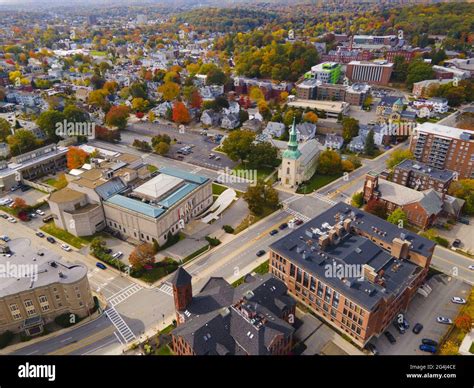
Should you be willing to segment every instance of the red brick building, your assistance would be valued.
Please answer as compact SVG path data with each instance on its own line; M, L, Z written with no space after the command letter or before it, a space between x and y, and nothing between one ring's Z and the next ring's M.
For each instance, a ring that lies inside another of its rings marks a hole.
M340 202L270 246L270 267L272 274L282 280L287 286L290 293L300 302L307 306L333 328L349 336L353 342L362 347L373 337L378 337L390 326L399 313L405 312L411 300L426 277L435 245L433 242L407 230L398 227L361 210Z
M386 85L389 83L390 79L393 69L393 63L389 63L385 61L376 61L372 62L366 61L352 61L347 65L346 72L346 76L353 82L366 82L370 84L381 85Z
M416 160L426 164L431 167L442 170L449 170L454 171L459 179L470 179L474 178L474 131L467 130L431 123L423 123L417 127L411 139L410 148Z

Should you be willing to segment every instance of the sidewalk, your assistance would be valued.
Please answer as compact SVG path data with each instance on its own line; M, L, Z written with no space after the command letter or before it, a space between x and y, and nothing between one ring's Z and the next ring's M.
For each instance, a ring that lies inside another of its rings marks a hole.
M474 329L472 329L470 333L466 334L466 335L461 344L459 350L459 354L464 355L468 355L473 356L474 354L469 351L471 347L474 342Z

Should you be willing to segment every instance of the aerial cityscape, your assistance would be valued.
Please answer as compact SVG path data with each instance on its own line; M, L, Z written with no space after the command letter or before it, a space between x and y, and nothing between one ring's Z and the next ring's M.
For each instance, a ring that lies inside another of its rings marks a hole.
M161 360L178 365L185 356L284 356L313 361L350 363L349 358L372 369L382 360L402 359L401 382L458 385L469 373L461 368L474 351L474 3L458 1L363 0L271 1L215 1L1 0L0 13L0 354L19 371L13 378L31 384L56 381L53 356L78 356L70 366L80 373L79 362L93 368L95 356L119 362L143 357L147 370Z

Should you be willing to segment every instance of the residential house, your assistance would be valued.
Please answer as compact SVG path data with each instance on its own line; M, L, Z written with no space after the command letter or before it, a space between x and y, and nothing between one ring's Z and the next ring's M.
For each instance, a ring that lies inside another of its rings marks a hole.
M221 120L221 114L211 109L208 109L203 112L200 119L201 123L207 126L218 126Z
M222 115L222 119L220 124L221 128L222 128L230 130L237 128L240 124L240 119L238 114L232 113L227 113L229 114L224 114Z
M327 148L335 150L340 150L342 147L344 143L344 139L339 135L333 133L331 134L327 134L325 138L325 141L324 146Z
M305 122L296 125L296 129L298 142L304 142L315 138L316 132L316 128L317 128L315 124L307 122Z
M266 127L262 132L270 137L274 137L278 138L284 135L286 127L283 123L275 122L268 122L267 126Z

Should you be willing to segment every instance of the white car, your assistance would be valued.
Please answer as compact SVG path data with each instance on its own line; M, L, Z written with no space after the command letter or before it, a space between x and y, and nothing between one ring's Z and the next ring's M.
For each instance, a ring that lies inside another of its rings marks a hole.
M469 264L468 269L473 270L474 270L474 265L470 265Z
M448 318L442 316L438 316L436 319L438 323L445 324L452 324L452 320Z
M458 297L454 296L456 297L452 297L451 301L454 303L459 304L466 304L466 300L460 297Z
M17 222L15 218L11 217L10 218L9 216L8 221L12 223L16 223Z
M36 213L42 216L46 215L44 214L46 213L39 209L35 211L37 212Z
M122 255L123 257L123 252L119 251L115 253L112 256L112 258L117 259L121 257Z
M61 244L61 248L66 251L68 252L71 251L71 247L69 245L65 244Z

